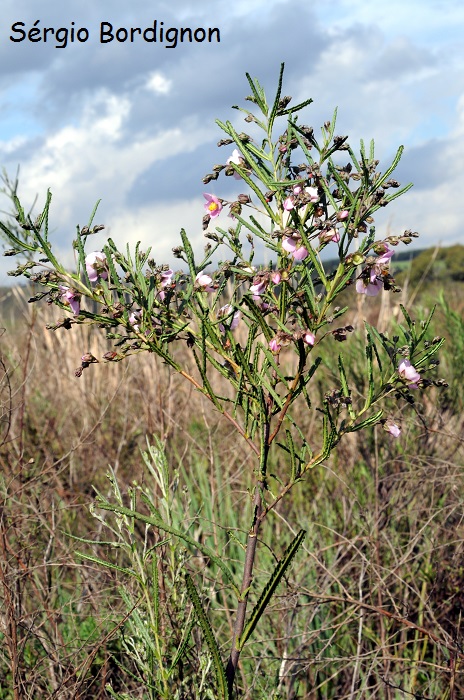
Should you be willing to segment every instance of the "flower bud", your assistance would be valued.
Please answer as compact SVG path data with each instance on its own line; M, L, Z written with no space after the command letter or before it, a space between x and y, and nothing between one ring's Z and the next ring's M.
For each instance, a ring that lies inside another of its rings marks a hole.
M98 363L98 360L90 353L85 353L81 358L82 363L88 363L86 364L94 363Z
M251 199L249 195L245 194L239 194L237 198L238 202L241 204L247 204L251 202Z

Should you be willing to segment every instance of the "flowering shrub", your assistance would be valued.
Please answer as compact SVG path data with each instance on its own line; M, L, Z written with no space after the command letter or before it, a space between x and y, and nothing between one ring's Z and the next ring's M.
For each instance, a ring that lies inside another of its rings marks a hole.
M306 534L300 531L277 564L251 613L246 615L260 530L265 518L310 470L325 462L345 435L381 424L391 437L398 438L402 432L396 416L385 415L383 403L389 395L413 404L412 392L443 383L427 376L437 363L432 360L444 339L425 340L431 317L419 328L403 308L404 324L392 339L365 325L367 394L353 393L354 380L346 373L342 352L338 356L338 378L321 378L328 388L319 406L314 406L308 390L322 363L317 346L330 340L347 343L354 327L341 321L348 309L336 304L341 293L370 295L398 291L389 266L397 244L408 244L419 234L409 231L377 239L374 224L375 213L407 190L391 177L400 159L402 147L385 171L380 173L372 144L368 152L362 142L358 158L345 136L335 135L335 116L322 127L322 140L317 140L313 128L299 123L296 116L311 100L290 107L291 97L281 97L282 72L276 96L270 106L258 81L248 77L254 111L240 107L246 121L263 134L260 141L237 131L231 122L216 122L226 135L217 145L235 147L204 179L205 184L232 176L246 192L229 201L205 192L203 227L208 244L198 260L184 231L174 253L184 268L175 272L167 265L159 264L137 244L133 253L122 254L110 238L102 250L86 253L87 238L102 228L91 222L79 230L74 245L79 261L75 273L64 268L55 256L48 237L49 195L42 214L33 223L14 196L21 231L0 224L14 248L7 254L26 253L29 260L14 271L45 287L31 302L47 296L50 303L72 312L50 327L54 330L82 323L97 324L115 344L115 350L105 354L99 361L116 362L141 351L154 353L189 382L227 419L255 455L251 521L243 524L248 533L240 582L224 558L216 556L200 543L193 543L221 574L224 584L235 594L234 634L226 667L192 579L186 575L187 590L214 661L218 698L232 698L239 657ZM98 506L158 527L192 545L191 537L169 526L155 509L150 517L100 498ZM298 422L297 406L302 404L320 422L320 443L308 444ZM285 452L287 465L277 477L268 473L269 453L276 448ZM174 349L179 344L187 348L196 365L196 373L188 369ZM214 374L222 375L233 390L226 397L213 389ZM254 258L259 245L267 249L272 261L267 267L255 267ZM327 246L339 262L335 270L327 270L320 256ZM86 352L76 373L77 377L99 360ZM225 260L212 270L212 259L219 248ZM233 227L223 223L223 208L228 205ZM283 119L285 129L275 136L276 124Z

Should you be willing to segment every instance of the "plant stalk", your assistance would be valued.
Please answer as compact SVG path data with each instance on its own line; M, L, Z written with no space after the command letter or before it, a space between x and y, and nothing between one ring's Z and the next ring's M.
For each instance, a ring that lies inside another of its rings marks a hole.
M241 651L240 646L240 638L244 629L246 612L250 587L252 582L258 535L259 529L262 521L261 517L263 508L262 494L266 484L261 480L256 484L253 501L253 508L254 514L252 527L249 532L246 549L244 569L241 588L241 596L238 604L231 651L226 670L226 674L228 685L229 698L232 698L233 685Z

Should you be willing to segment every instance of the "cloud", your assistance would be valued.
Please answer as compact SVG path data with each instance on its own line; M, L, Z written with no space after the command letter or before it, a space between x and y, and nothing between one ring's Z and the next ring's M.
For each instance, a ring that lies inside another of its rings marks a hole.
M100 4L72 0L58 11L55 0L44 0L40 9L5 0L0 47L2 97L0 101L0 158L10 175L21 163L20 192L28 204L50 187L54 195L51 215L60 250L68 251L76 224L85 222L97 198L103 198L99 215L112 231L131 241L148 237L155 218L163 246L185 224L201 242L202 191L226 197L235 184L222 176L205 188L200 180L216 164L231 154L214 146L221 134L213 119L230 119L239 130L249 130L240 113L229 109L232 104L241 104L249 91L244 72L257 76L272 96L281 61L286 61L284 93L292 95L295 102L312 96L314 100L302 120L318 128L339 107L337 133L348 134L355 151L360 138L376 140L376 153L385 167L401 142L406 148L396 179L415 182L414 190L379 214L382 230L393 220L396 225L425 230L422 245L435 239L436 231L446 219L446 239L459 238L459 211L453 194L462 184L462 106L458 98L464 93L463 48L454 42L455 51L447 51L446 30L454 37L454 28L464 12L460 3L445 0L447 14L438 12L438 4L394 1L387 5L350 0L319 1L296 9L289 0L225 1L221 0L158 2L154 11L141 0ZM42 26L86 26L95 33L101 21L111 21L115 27L148 26L156 19L172 26L220 26L222 43L182 45L173 50L142 42L101 44L94 40L57 50L51 45L8 42L10 23L21 20L29 27L40 17Z
M170 92L172 85L172 81L166 78L162 73L156 71L151 73L150 73L145 84L146 89L157 94L167 94Z

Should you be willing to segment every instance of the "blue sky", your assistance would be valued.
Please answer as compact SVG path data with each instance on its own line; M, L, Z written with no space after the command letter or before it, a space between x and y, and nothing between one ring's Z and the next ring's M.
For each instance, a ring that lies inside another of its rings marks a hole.
M318 129L338 105L338 133L350 135L350 143L375 138L377 155L386 166L401 143L406 150L396 176L402 183L413 181L415 188L382 212L377 221L379 235L413 229L422 233L415 246L463 243L460 194L464 189L464 43L464 4L453 0L397 0L369 2L362 0L331 0L296 3L289 0L209 0L148 3L144 0L95 2L70 0L61 8L56 1L3 0L0 26L0 165L12 178L20 165L20 195L26 208L36 199L41 203L49 186L54 194L50 219L60 257L72 265L71 243L77 224L85 224L96 200L102 198L97 220L119 244L141 242L152 247L156 262L171 262L171 248L178 244L179 228L185 228L199 250L204 244L201 222L204 213L202 191L210 191L221 197L223 179L204 187L202 177L225 155L215 147L221 133L213 120L230 118L244 129L231 107L249 93L244 71L257 77L272 93L281 61L286 63L284 92L297 100L312 97L314 101L303 120ZM101 45L98 39L100 22L111 22L115 27L150 26L155 18L165 26L220 27L221 44L189 44L172 49L142 42ZM90 40L58 49L52 43L10 42L12 23L22 21L28 31L38 19L40 27L87 27ZM14 266L15 258L0 258L0 284L8 281L6 270Z

